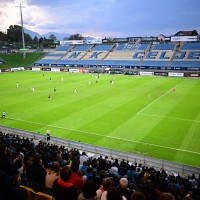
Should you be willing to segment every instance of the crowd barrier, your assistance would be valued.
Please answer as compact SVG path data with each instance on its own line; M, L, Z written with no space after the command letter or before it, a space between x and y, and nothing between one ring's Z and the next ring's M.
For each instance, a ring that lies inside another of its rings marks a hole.
M154 158L146 156L145 154L136 154L125 152L118 151L93 145L74 141L56 137L51 136L51 142L56 144L59 145L65 146L68 148L74 148L87 152L94 153L96 157L100 155L105 156L116 158L120 160L124 159L129 161L129 162L134 164L135 162L139 163L144 164L147 166L151 166L158 170L159 169L163 169L170 173L174 173L179 174L182 176L187 175L192 175L194 172L195 176L200 174L200 168L177 163L159 159ZM36 133L8 127L2 126L0 126L0 131L7 134L13 134L18 135L22 137L29 138L31 138L38 141L45 141L46 143L46 135L44 134Z

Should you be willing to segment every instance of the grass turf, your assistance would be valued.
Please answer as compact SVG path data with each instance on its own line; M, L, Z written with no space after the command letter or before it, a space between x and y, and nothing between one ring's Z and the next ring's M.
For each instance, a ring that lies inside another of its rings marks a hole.
M2 58L5 62L4 64L0 64L0 69L4 69L18 67L28 67L32 65L32 63L33 63L44 56L47 53L42 52L38 52L36 53L26 53L26 59L23 58L23 54L22 53L6 54L0 54L0 58Z
M153 157L199 167L200 165L200 132L200 79L160 77L150 77L115 75L101 75L97 84L95 81L96 74L77 74L45 72L35 72L27 71L25 72L4 73L0 74L0 111L6 110L7 114L6 119L0 119L0 125L2 125L45 134L47 129L51 130L51 135L123 151L142 154ZM110 85L110 80L115 78L114 85ZM172 93L171 89L176 86L177 91ZM74 88L77 88L78 93L74 95ZM35 93L30 89L35 86ZM17 88L16 82L19 82L19 87ZM47 98L50 93L51 99ZM53 91L56 86L56 92Z

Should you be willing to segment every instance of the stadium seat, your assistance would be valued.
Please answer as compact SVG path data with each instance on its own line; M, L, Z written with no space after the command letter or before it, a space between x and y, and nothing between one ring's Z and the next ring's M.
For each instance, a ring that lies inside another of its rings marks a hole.
M35 193L34 191L32 194L33 200L55 200L52 196L41 192Z
M20 185L20 192L25 196L26 200L33 200L32 194L35 192L30 188L22 185Z

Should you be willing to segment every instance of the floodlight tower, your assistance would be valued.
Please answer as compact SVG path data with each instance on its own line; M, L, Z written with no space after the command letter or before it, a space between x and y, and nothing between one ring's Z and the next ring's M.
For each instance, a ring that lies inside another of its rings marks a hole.
M22 33L22 37L23 51L22 49L23 53L23 54L24 59L26 57L25 46L24 32L23 23L22 11L22 7L25 8L26 6L26 0L15 0L15 6L20 8L20 13L21 21Z

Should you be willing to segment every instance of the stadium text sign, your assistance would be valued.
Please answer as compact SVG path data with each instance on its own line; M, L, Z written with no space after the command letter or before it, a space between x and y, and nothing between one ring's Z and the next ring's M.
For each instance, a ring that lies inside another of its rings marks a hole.
M197 36L172 36L171 39L172 42L185 41L191 42L192 41L197 41Z

